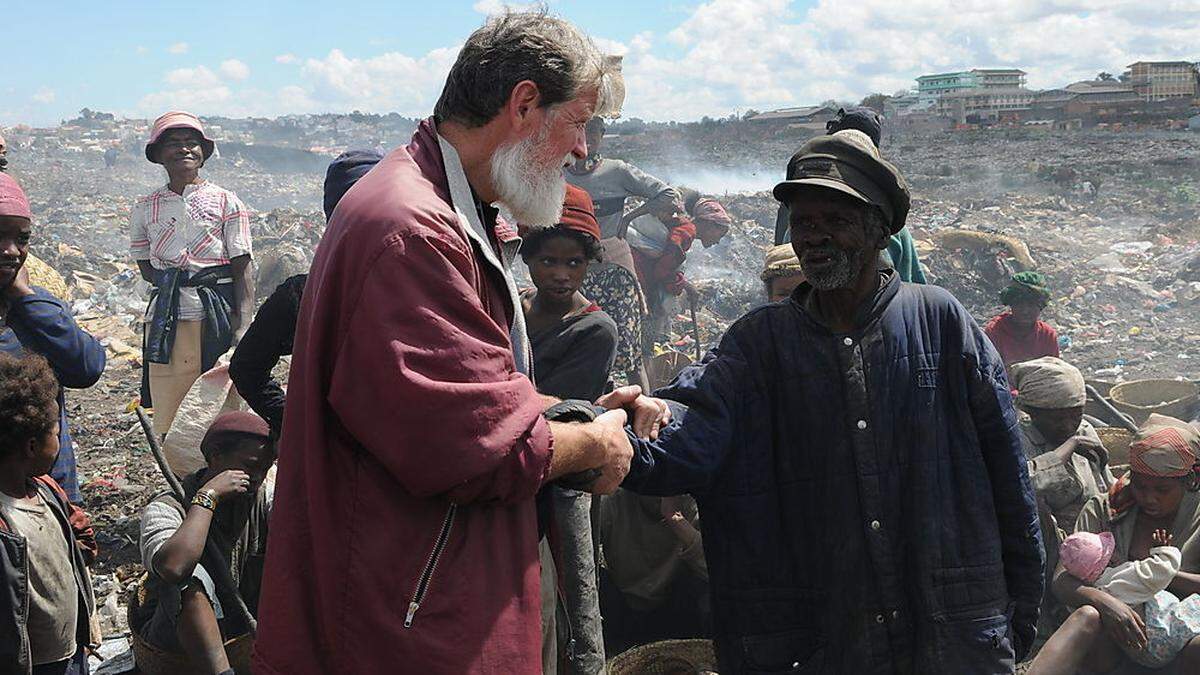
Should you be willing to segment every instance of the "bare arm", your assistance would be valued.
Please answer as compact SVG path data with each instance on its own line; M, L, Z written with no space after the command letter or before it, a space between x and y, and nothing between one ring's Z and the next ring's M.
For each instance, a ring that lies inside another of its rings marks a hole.
M244 255L234 258L230 261L237 311L231 322L238 340L250 325L253 316L255 301L255 289L251 259L250 255Z
M1184 599L1195 594L1200 594L1200 574L1179 571L1176 575L1174 579L1167 589L1181 599Z
M201 506L190 505L181 525L154 553L152 563L153 571L169 584L180 584L190 578L204 551L214 512ZM218 502L231 496L247 492L250 480L244 471L227 470L210 479L200 490L214 490Z
M199 506L191 506L188 510L181 526L153 555L153 571L166 582L173 585L178 585L189 579L204 550L213 513L207 509Z
M1140 649L1145 645L1147 640L1145 624L1140 615L1125 604L1118 601L1106 592L1086 585L1078 579L1067 573L1060 564L1052 582L1052 589L1056 597L1069 607L1076 608L1087 604L1099 611L1108 636L1117 644L1125 644Z

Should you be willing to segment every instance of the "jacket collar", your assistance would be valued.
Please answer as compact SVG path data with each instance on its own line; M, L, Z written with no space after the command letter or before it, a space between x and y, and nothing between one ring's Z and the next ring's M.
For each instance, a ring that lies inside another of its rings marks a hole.
M881 282L875 293L862 303L856 313L853 332L861 332L877 321L895 297L902 285L899 276L893 268L880 269ZM816 309L815 296L815 289L806 281L796 288L790 301L799 309L802 316L810 323L826 332L830 332L824 319Z
M434 184L439 194L455 211L459 221L460 228L484 263L495 271L504 281L507 298L512 308L512 322L509 328L515 367L518 372L531 376L533 363L527 330L515 282L510 274L510 267L521 241L507 224L497 226L493 232L500 244L499 254L494 247L476 206L477 201L469 184L457 152L451 144L438 134L433 118L427 118L421 122L407 150L423 172Z

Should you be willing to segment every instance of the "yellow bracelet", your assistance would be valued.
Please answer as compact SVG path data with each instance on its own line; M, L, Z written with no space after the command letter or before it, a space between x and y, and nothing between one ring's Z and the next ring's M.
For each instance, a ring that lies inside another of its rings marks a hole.
M201 507L215 512L217 502L215 490L210 489L207 489L197 492L191 501L192 505Z

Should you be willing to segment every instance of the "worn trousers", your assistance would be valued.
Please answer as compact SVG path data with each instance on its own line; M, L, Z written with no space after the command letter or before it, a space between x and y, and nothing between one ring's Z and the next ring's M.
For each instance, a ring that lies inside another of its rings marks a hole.
M592 500L588 493L555 487L553 489L553 510L557 531L559 577L562 584L566 630L560 627L559 634L566 636L561 660L571 675L592 675L605 672L605 654L599 600L597 570L592 528L591 510Z
M150 393L153 403L153 430L161 437L167 433L184 398L201 374L202 321L178 321L169 364L148 363Z

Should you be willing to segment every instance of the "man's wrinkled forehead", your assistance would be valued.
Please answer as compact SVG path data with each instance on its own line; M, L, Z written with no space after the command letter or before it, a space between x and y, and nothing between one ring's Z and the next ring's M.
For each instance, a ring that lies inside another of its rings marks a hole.
M582 92L574 98L559 105L558 110L566 115L574 122L586 122L592 119L597 105L599 93L597 89L593 88Z

